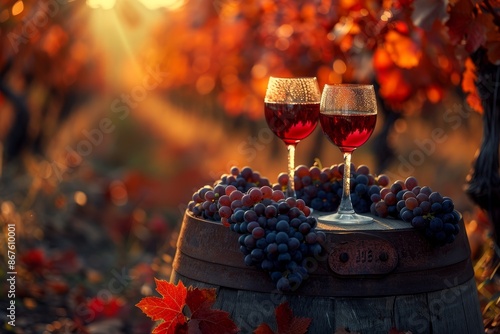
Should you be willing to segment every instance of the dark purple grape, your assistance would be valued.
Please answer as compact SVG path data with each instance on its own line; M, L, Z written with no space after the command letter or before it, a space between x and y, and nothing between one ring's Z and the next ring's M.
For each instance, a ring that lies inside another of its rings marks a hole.
M288 249L288 244L286 243L282 243L278 244L278 253L283 254L283 253L287 253L289 248Z
M261 228L258 222L256 221L252 221L247 224L247 231L250 233L252 233L253 230L258 227Z
M277 289L281 291L286 292L291 290L291 286L289 281L287 278L283 277L281 277L277 282L277 286L276 284Z
M411 223L414 228L420 229L424 229L426 226L426 220L421 216L417 216L412 219Z
M285 232L289 230L290 226L288 222L284 220L280 220L276 225L276 231L283 232Z
M433 204L432 202L431 208L431 212L436 213L440 213L442 211L442 207L441 203L435 202Z
M440 218L436 217L434 217L430 222L429 226L432 231L435 232L441 231L443 228L443 222Z
M432 192L429 196L429 202L430 200L431 204L438 203L442 203L443 201L443 197L437 192Z
M303 234L304 235L308 234L311 229L311 225L307 223L301 223L303 224L299 225L299 232Z
M283 243L287 243L289 239L289 237L287 233L285 232L278 232L276 236L276 241L278 244Z

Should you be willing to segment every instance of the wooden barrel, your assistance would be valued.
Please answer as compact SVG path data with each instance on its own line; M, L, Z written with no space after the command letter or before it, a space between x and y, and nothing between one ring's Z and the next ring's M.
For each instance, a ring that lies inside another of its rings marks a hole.
M211 287L217 288L217 300L214 307L228 311L243 333L250 333L261 323L275 324L274 307L287 300L295 315L312 318L309 333L333 333L336 329L344 328L361 333L387 333L392 327L414 333L484 333L480 309L470 256L470 249L462 220L461 231L453 243L442 247L434 247L417 231L401 221L374 217L375 223L345 228L318 223L318 228L324 230L327 236L327 254L321 258L308 258L308 267L316 269L295 292L283 294L278 292L267 273L244 264L242 255L239 250L238 235L220 224L196 218L186 211L178 241L171 282L177 283L180 279L186 286Z

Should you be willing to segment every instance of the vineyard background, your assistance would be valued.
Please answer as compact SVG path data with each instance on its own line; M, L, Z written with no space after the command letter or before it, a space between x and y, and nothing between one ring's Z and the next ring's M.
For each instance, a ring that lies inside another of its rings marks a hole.
M302 1L176 0L151 1L123 0L28 1L0 0L0 200L0 225L6 236L7 224L16 224L17 277L16 302L18 314L15 328L7 326L4 314L8 303L6 285L1 286L0 310L3 331L15 333L147 333L154 324L133 305L154 290L154 277L169 279L177 234L186 205L195 189L214 182L233 165L250 166L273 181L286 169L286 148L269 130L263 118L263 98L269 75L317 76L320 83L351 82L375 83L381 105L375 135L353 157L354 164L367 164L373 172L388 174L393 181L413 175L422 183L454 199L456 207L463 214L472 250L486 331L498 331L498 282L492 266L493 225L465 192L466 181L482 141L483 109L474 84L493 95L499 81L495 74L479 76L473 58L482 52L495 65L500 57L499 2L458 0L447 2L420 0L381 1L319 0ZM316 157L324 166L342 162L341 153L317 130L297 147L296 164L312 165ZM1 238L1 281L7 276L6 238Z

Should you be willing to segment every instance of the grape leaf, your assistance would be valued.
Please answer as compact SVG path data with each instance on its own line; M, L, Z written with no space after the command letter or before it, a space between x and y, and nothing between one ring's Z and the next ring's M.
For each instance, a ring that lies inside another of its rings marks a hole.
M451 7L449 19L446 24L449 29L448 31L452 44L459 44L465 39L465 50L469 53L473 53L481 46L485 45L487 38L487 19L485 19L486 15L482 14L475 16L473 14L473 3L469 0L460 0Z
M148 316L155 321L161 320L162 322L153 330L153 334L165 333L170 334L188 333L192 334L199 333L209 334L222 333L236 333L240 330L229 317L229 313L224 311L211 309L216 299L216 293L215 289L201 289L190 287L187 289L181 281L177 285L161 280L155 279L157 290L164 298L152 297L145 297L136 305Z
M488 58L491 63L496 65L500 65L500 32L497 26L494 21L493 15L489 14L479 14L478 19L484 24L486 31L486 41L484 46L487 50L487 54Z
M478 48L486 42L486 30L484 25L480 18L476 18L475 20L471 21L467 27L466 33L467 35L465 49L467 52L471 53L475 52Z
M463 39L466 33L467 29L472 17L471 13L473 9L472 3L468 0L458 0L455 4L451 6L450 11L449 18L446 24L448 27L448 33L452 44L459 44Z
M293 312L290 308L288 302L285 302L276 307L275 311L275 315L277 323L277 333L273 332L269 325L265 323L261 324L254 332L254 334L302 334L307 333L308 328L311 322L311 318L306 318L298 317L294 316Z
M186 321L183 311L187 295L187 290L181 281L177 286L166 281L155 279L156 285L157 286L156 290L161 294L163 298L155 297L144 297L136 306L140 308L145 314L155 321L162 320L162 322L153 330L152 334L167 333L176 333L176 326L184 324Z
M239 330L235 323L229 318L229 313L224 311L211 309L216 299L216 289L207 289L189 288L187 294L186 303L191 313L191 318L188 325L189 329L189 333L237 333Z

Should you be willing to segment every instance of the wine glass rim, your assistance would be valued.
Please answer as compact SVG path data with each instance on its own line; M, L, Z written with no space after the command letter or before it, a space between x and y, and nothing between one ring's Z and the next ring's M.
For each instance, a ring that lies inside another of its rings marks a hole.
M335 83L333 84L325 84L325 87L341 87L358 88L356 87L363 88L373 88L373 84L366 84L348 83Z
M309 76L291 77L284 77L270 76L269 79L280 79L287 80L304 79L313 79L317 80L317 77L313 76Z

